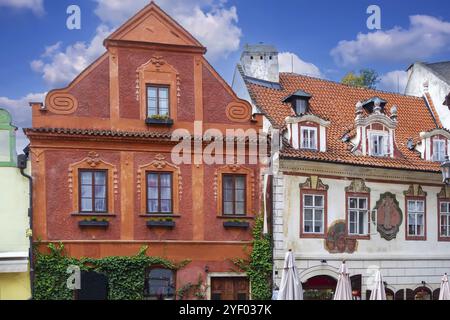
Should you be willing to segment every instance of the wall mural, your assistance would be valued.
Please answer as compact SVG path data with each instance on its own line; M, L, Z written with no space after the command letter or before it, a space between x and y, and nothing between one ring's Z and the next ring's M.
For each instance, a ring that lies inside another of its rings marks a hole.
M325 241L325 249L329 252L333 254L342 253L347 253L352 254L357 250L358 242L356 239L349 238L347 235L346 222L342 220L338 220L333 223L328 230Z
M389 192L380 195L380 198L375 207L376 212L377 224L377 230L380 234L381 237L388 241L395 239L398 233L403 220L403 214L400 208L397 200L395 195Z

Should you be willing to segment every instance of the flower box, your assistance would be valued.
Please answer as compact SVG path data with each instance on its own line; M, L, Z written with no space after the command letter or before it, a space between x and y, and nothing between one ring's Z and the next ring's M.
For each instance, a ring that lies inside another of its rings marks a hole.
M167 126L171 126L175 123L174 122L173 120L168 118L166 119L151 118L147 118L145 122L146 122L147 125L154 125Z
M147 227L150 228L168 228L173 229L175 226L175 221L147 221Z
M91 228L108 228L109 226L109 222L107 221L90 221L84 220L78 222L79 227L86 228L90 227Z
M223 224L224 227L227 228L237 228L248 229L250 226L249 222L241 221L243 222L233 221L225 221Z

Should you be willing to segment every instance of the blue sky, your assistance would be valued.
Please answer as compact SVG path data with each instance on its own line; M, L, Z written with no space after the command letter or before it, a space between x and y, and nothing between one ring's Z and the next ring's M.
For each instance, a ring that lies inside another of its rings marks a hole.
M243 44L263 42L276 45L280 52L280 63L285 70L294 53L295 71L339 81L347 71L368 67L375 69L383 77L379 88L397 91L397 81L403 86L406 80L405 68L415 61L433 61L450 60L450 2L443 0L389 0L377 1L355 0L278 0L159 0L158 4L172 15L209 48L208 58L227 81L231 82L234 67L239 58ZM44 93L53 88L65 86L73 77L103 51L101 41L111 31L148 2L147 0L20 0L0 0L0 39L3 44L0 53L0 107L10 110L19 126L30 126L30 113L26 101L43 99ZM67 30L66 25L66 9L71 3L81 7L81 30ZM381 30L367 30L366 21L369 16L366 12L367 7L374 4L381 8Z

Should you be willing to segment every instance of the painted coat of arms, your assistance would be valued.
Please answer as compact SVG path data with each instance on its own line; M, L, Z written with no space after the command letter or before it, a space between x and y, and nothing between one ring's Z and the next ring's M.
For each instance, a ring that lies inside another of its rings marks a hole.
M399 204L394 194L388 192L381 195L376 205L375 210L377 227L377 231L379 232L381 237L389 241L395 239L399 231L403 218L403 214L399 206ZM371 218L374 220L374 217Z

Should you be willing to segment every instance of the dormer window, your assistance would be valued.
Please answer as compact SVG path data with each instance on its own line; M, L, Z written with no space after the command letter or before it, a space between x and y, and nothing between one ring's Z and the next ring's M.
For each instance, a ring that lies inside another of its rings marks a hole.
M447 152L446 153L447 145L447 141L443 139L433 139L433 151L432 160L436 162L443 162L445 161Z
M300 127L300 147L301 149L310 150L317 150L317 144L318 146L317 139L317 128L313 127L302 127L304 126Z
M381 132L374 132L370 133L370 140L369 145L370 155L372 156L383 157L388 155L388 149L389 137L387 133Z
M387 103L387 101L378 97L374 97L372 98L367 100L363 102L362 103L362 107L370 114L376 112L374 113L379 113L383 111Z
M309 100L310 100L312 96L308 93L305 92L301 90L298 90L293 94L287 97L283 102L286 103L290 103L296 115L299 116L306 114L309 110Z

